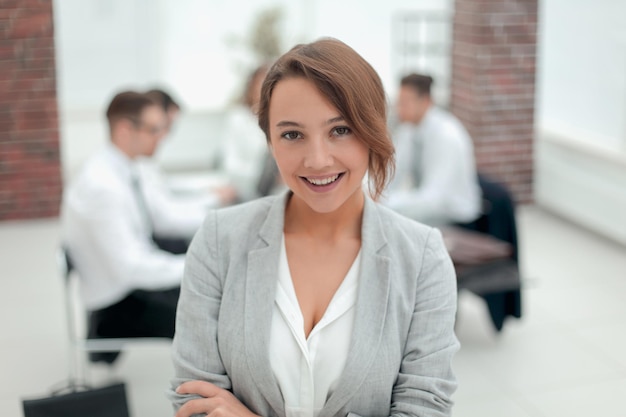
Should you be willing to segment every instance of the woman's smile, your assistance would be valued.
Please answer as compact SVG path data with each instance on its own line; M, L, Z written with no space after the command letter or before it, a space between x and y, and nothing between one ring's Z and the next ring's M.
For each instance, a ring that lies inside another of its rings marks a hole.
M301 177L303 181L305 181L309 187L311 189L316 192L327 192L333 190L337 186L344 174L343 172L338 174L323 176L311 176Z

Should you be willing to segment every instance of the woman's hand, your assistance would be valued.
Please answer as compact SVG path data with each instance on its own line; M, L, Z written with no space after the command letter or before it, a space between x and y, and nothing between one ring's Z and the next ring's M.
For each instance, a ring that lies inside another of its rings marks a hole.
M196 381L187 382L180 385L175 391L179 394L196 394L205 397L187 401L179 410L175 417L188 417L197 414L205 414L208 416L231 417L259 417L253 413L244 405L230 392L206 381Z

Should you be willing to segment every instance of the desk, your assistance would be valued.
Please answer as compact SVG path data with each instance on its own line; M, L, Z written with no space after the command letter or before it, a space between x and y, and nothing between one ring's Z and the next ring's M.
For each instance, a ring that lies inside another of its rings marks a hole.
M195 196L205 194L208 190L218 188L228 184L228 180L225 175L217 172L207 171L193 171L195 172L168 173L166 179L167 185L171 192L177 195Z
M488 305L495 328L500 332L506 315L520 316L513 313L519 305L521 283L518 264L513 257L513 248L509 243L485 234L456 227L444 227L442 231L444 242L452 260L457 274L457 288L468 290L484 298Z

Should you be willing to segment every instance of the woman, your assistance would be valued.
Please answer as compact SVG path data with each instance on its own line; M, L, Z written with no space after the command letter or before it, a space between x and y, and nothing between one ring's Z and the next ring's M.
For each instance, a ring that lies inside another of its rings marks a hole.
M449 416L456 383L449 364L459 345L453 331L456 302L455 274L438 231L400 216L374 202L384 188L393 163L393 148L386 129L385 95L378 75L355 51L337 40L325 39L306 45L299 45L280 58L270 70L263 85L259 121L289 192L279 197L271 197L212 213L196 236L188 254L177 319L173 355L176 376L170 395L180 417L199 413L241 416L380 416L384 415ZM362 180L368 172L372 199L363 191Z
M263 140L263 132L259 129L257 116L260 99L261 86L269 68L266 64L256 68L250 75L246 83L243 96L237 106L233 107L230 112L220 150L221 165L226 176L235 188L240 202L247 201L272 193L278 186L277 179L278 173L274 163Z

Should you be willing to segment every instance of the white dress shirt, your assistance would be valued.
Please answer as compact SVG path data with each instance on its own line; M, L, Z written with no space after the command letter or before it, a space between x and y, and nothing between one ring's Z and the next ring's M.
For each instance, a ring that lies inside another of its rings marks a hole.
M290 273L283 234L283 238L279 266L279 278L272 321L269 351L271 366L280 387L285 403L286 417L316 417L330 395L334 390L346 363L351 335L354 322L360 259L360 251L344 279L334 295L322 318L314 327L306 339L304 332L304 323Z
M258 197L256 188L262 172L264 160L269 151L265 135L258 125L258 118L246 107L240 106L233 109L230 114L222 146L221 153L223 168L228 178L236 189L241 199L245 201Z
M174 195L169 187L165 178L158 166L153 160L146 158L138 159L137 167L152 224L153 232L160 237L174 237L191 238L200 227L209 209L220 206L220 199L207 187L205 191L183 196Z
M64 192L62 208L62 226L63 242L68 248L80 277L80 291L86 308L90 310L100 309L118 302L135 289L146 289L151 290L171 288L179 285L183 275L184 255L175 255L159 250L151 240L151 220L147 220L138 202L132 185L133 175L137 175L137 164L109 142L102 150L88 161L76 179Z
M481 208L481 193L477 177L471 137L458 119L447 111L431 106L418 126L403 123L394 133L393 137L396 148L396 173L383 197L382 202L398 212L417 221L436 226L457 222L468 222L478 218Z

